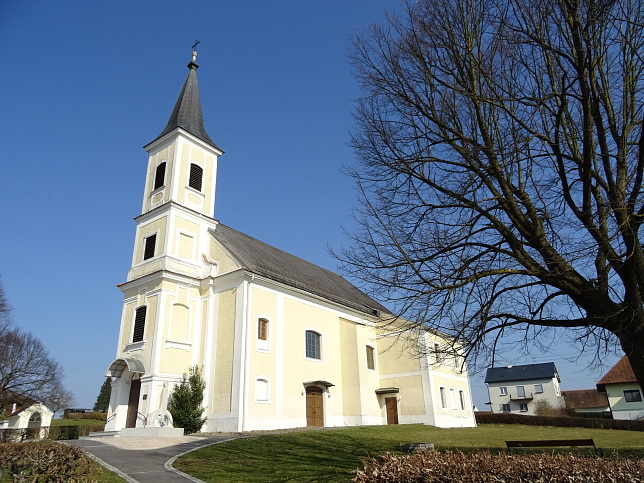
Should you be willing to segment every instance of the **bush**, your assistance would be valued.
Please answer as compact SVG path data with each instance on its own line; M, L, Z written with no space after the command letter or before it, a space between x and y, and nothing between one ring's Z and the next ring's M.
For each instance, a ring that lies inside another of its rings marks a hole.
M77 439L81 436L86 436L91 432L98 432L104 430L104 424L95 424L97 425L77 426L51 426L49 429L49 433L48 440L66 440Z
M577 427L601 429L613 429L639 431L644 431L644 421L640 420L617 420L601 418L574 417L562 416L555 417L547 416L534 416L506 413L476 412L475 416L478 424L515 424L562 427Z
M168 405L168 410L172 416L173 420L173 426L184 428L184 434L191 434L200 431L207 418L203 416L202 401L206 383L202 376L201 370L197 365L190 367L189 374L184 373L181 382L174 387Z
M8 480L18 482L32 481L36 482L40 481L56 483L61 482L82 482L95 481L100 470L80 448L67 445L49 442L35 442L33 443L7 443L0 445L0 481Z
M609 481L615 483L639 481L644 478L644 460L639 459L633 460L626 459L586 457L570 454L544 454L524 455L492 454L488 452L473 453L420 451L411 455L395 455L387 452L381 458L366 460L364 470L357 470L354 481L363 483L368 482L472 482L494 481L503 482L558 482L562 481L581 482L602 482Z
M77 420L84 419L93 419L106 421L107 417L107 413L103 412L89 412L85 413L68 413L66 416L67 419L73 419Z

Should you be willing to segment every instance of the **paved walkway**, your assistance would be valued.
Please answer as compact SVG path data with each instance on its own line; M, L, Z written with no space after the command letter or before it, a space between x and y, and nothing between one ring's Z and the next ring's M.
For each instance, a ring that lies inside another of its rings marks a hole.
M205 436L186 436L178 438L130 438L126 437L85 439L69 441L65 443L81 447L101 464L125 479L131 483L184 483L188 481L200 482L200 480L172 468L172 462L179 456L196 449L221 442L239 438L239 435L209 435Z

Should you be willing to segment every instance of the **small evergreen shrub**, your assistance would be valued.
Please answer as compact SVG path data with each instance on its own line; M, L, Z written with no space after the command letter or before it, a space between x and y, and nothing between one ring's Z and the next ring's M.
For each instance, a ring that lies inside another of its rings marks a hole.
M107 413L103 412L88 412L86 413L68 413L66 417L68 419L80 420L85 419L93 419L106 421L107 417Z
M191 367L188 374L184 373L181 382L173 388L168 404L168 410L172 416L173 420L173 427L184 427L184 433L189 434L199 432L207 419L203 415L204 409L202 406L204 392L206 383L202 376L201 369L196 365Z
M78 426L50 426L49 431L48 440L66 440L77 439L81 436L87 436L91 432L99 432L104 430L104 424L96 424L98 425Z

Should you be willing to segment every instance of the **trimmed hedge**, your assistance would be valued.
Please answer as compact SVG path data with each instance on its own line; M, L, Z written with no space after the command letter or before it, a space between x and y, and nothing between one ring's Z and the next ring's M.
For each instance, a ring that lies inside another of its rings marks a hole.
M0 445L0 481L33 482L71 483L96 481L101 469L91 461L80 448L72 446L44 441L46 442L16 443L7 443Z
M103 431L105 426L104 424L95 424L97 425L75 426L51 426L49 429L49 440L66 440L77 439L81 436L87 436L91 432L96 432Z
M388 452L381 457L365 460L364 470L357 469L354 481L362 483L403 482L489 482L520 483L537 482L541 483L554 482L604 482L621 483L642 481L644 477L644 459L635 459L586 457L573 454L540 454L526 455L492 454L488 452L475 453L420 451L411 455L395 455Z
M602 429L613 429L639 431L644 431L644 420L619 420L599 418L572 417L564 416L537 416L506 413L476 412L475 415L477 424L515 424L562 427L576 427Z
M68 413L65 417L68 419L73 419L77 420L84 419L93 419L106 421L107 417L107 413L103 412L89 412L85 413Z

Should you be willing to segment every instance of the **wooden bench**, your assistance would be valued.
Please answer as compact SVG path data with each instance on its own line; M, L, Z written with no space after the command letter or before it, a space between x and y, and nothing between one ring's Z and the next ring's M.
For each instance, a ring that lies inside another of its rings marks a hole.
M568 440L538 440L516 441L506 441L506 445L510 453L516 452L516 448L528 448L551 447L569 447L592 446L596 455L602 456L605 454L601 448L597 448L593 440L594 439L570 439Z

